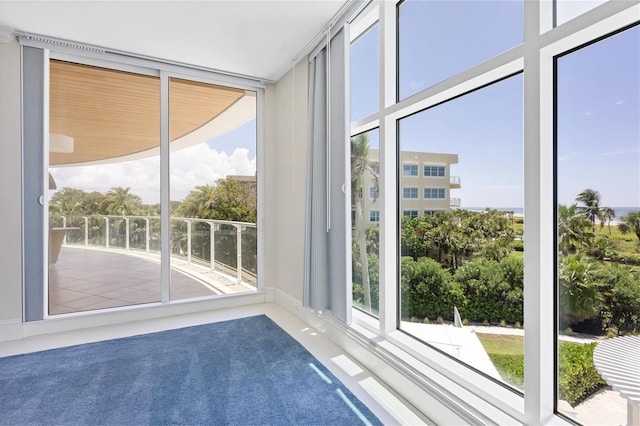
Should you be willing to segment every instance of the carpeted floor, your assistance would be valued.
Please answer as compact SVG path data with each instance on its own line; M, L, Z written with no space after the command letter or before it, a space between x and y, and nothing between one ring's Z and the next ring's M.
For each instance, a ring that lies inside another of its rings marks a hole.
M302 346L267 317L261 315L246 318L4 358L0 358L0 424L15 425L31 424L64 425L70 424L129 425L149 424L234 425L339 425L380 424L377 418L341 383Z

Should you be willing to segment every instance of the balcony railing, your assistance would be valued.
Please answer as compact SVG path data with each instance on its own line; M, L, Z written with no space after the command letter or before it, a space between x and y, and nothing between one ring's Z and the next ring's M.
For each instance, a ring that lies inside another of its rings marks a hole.
M461 186L461 180L459 176L450 176L450 188L460 188Z
M257 272L257 238L256 225L252 223L180 217L171 217L171 256L185 261L189 264L196 263L207 266L212 271L224 272L230 275L234 273L238 283L242 282L255 284ZM160 251L160 216L121 216L109 215L73 216L51 215L50 220L51 227L60 227L66 231L62 240L62 246L101 247L107 249L159 255Z
M450 208L460 208L461 204L461 199L459 198L450 198Z

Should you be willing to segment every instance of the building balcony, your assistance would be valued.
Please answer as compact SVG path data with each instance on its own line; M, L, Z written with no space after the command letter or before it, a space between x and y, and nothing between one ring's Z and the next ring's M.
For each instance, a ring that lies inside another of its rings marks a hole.
M461 199L459 198L450 198L450 208L453 209L459 209L461 205Z
M461 180L459 176L450 176L450 189L457 189L461 188Z
M153 216L51 216L51 222L63 226L52 229L50 241L49 296L49 314L58 314L157 302L161 301L159 232L160 218ZM256 226L252 223L171 217L170 299L175 300L256 291Z

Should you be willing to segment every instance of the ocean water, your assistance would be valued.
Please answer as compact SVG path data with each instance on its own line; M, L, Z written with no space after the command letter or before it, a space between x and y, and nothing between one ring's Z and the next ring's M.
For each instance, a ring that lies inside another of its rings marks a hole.
M640 207L611 207L615 213L615 219L619 220L620 218L633 211L640 211ZM500 211L511 211L517 214L524 214L524 210L523 207L491 207L494 209ZM478 211L483 211L489 207L471 207L461 206L461 209L471 210Z

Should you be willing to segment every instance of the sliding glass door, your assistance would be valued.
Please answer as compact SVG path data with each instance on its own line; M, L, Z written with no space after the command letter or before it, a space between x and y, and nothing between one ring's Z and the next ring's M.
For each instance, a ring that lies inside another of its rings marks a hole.
M59 314L161 301L159 252L162 245L159 238L160 174L160 78L156 75L146 75L56 60L50 60L50 72L48 173L49 177L48 254L49 314Z
M257 184L257 108L258 90L214 84L206 77L174 77L169 72L97 61L89 64L49 59L48 142L45 146L45 176L48 181L46 231L45 306L49 315L113 308L140 304L256 291L258 281Z

